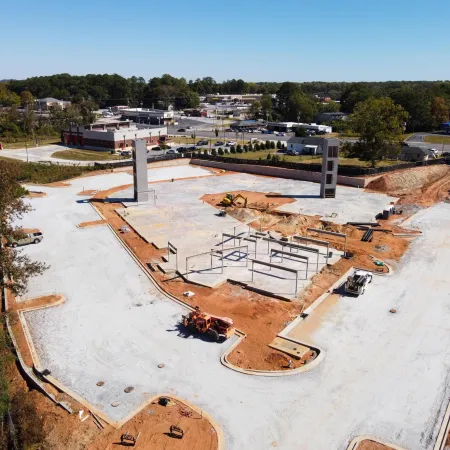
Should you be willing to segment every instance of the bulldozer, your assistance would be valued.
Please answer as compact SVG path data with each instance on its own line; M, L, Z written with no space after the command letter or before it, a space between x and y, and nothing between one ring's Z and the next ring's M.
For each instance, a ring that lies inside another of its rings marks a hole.
M234 195L228 192L222 200L221 203L224 206L229 206L236 205L236 200L240 199L240 198L244 200L244 204L243 207L246 208L248 199L242 195L240 194Z
M217 342L221 339L225 340L233 336L236 330L233 323L232 319L224 317L218 317L202 312L198 306L187 315L183 317L183 325L192 333L207 334L213 341Z

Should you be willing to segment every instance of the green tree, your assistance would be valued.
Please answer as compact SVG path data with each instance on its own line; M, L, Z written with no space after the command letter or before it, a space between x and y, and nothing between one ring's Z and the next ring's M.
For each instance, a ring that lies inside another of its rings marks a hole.
M297 127L295 130L295 136L298 137L306 137L306 129L302 127Z
M5 83L0 83L0 105L7 107L16 105L15 106L19 105L21 100L19 96L14 92L10 91Z
M342 111L348 113L352 113L354 109L357 104L366 100L374 95L369 88L368 84L364 83L354 83L347 88L343 93L341 97L341 107Z
M224 152L222 148L220 147L219 146L218 153L221 157L222 156L224 155Z
M271 149L275 149L275 142L274 141L270 141L270 147Z
M333 112L339 112L340 110L340 104L336 102L332 101L330 101L326 103L319 103L317 106L317 110L318 114L322 113Z
M397 105L389 98L382 98L378 99L372 98L358 104L355 108L354 112L351 116L351 125L353 130L361 135L357 146L362 159L369 160L374 168L378 161L385 157L391 156L400 151L400 146L401 136L404 130L404 124L408 117L408 113L399 105Z
M261 113L263 117L264 118L268 118L270 121L271 115L272 117L273 105L273 101L272 96L268 94L264 94L261 98L261 103L260 101L261 109Z
M270 153L268 153L266 157L266 160L271 160L272 158L272 154Z
M393 90L390 94L391 98L408 112L409 116L407 124L407 130L411 132L428 130L432 129L431 102L431 93L426 89L410 85L404 85L398 89Z
M234 154L236 153L236 149L234 145L230 147L230 153Z
M261 117L261 111L262 113L261 104L259 101L256 101L252 103L249 109L248 116L253 119L257 119Z
M252 143L248 144L248 151L250 152L254 150Z
M20 95L21 105L22 107L27 108L34 108L34 98L30 91L22 91Z
M431 113L433 124L433 129L438 129L441 123L449 121L449 104L444 98L440 97L434 97L431 102Z
M25 191L16 180L19 178L19 170L16 164L4 161L0 161L0 238L7 240L16 239L20 239L24 233L14 223L31 210L30 206L24 203L21 197L24 195ZM5 277L7 286L16 295L23 293L25 290L30 277L41 274L47 268L45 264L31 261L29 257L21 252L3 246L0 250L0 281Z
M277 149L281 149L282 148L281 141L278 140L276 145Z

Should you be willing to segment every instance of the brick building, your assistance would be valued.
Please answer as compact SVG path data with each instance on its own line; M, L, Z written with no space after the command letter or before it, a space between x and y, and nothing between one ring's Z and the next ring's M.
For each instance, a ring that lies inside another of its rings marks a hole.
M131 122L125 121L113 122L80 126L70 126L62 132L62 141L65 145L102 150L121 150L132 146L132 141L136 139L142 139L146 141L148 145L156 145L167 138L167 131L166 127L153 127L149 126L145 127L139 127Z

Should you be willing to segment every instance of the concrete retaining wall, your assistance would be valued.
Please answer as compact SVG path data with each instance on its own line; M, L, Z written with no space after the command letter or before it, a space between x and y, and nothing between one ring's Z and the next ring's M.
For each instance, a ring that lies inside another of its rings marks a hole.
M320 172L313 172L301 170L296 170L277 167L256 165L226 163L192 158L190 163L201 166L212 167L220 169L238 172L242 172L260 175L282 178L294 179L313 182L320 182L321 174ZM338 184L361 188L366 186L368 179L338 175Z

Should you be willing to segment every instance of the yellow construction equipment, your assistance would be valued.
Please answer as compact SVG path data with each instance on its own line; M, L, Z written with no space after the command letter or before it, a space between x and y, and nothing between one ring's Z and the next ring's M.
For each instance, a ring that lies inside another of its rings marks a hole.
M244 200L244 204L243 207L246 208L247 206L248 199L242 195L240 194L234 195L228 192L222 200L221 204L224 206L235 206L236 204L236 200L240 199L240 198Z

